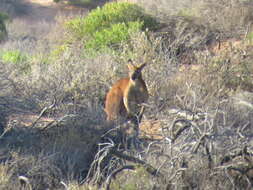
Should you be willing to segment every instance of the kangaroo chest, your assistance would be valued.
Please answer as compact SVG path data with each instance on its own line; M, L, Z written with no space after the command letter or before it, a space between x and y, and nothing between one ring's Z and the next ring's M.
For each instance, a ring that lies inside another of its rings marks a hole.
M133 86L135 85L128 87L128 91L126 96L128 99L128 101L130 101L138 103L142 103L146 101L147 97L147 91L145 87L143 86Z

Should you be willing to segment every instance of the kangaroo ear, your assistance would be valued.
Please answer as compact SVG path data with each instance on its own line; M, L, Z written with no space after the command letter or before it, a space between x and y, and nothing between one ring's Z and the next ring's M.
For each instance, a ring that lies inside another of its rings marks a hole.
M136 68L133 63L131 59L130 60L129 58L128 63L127 65L129 70L135 70Z
M146 65L146 63L144 63L140 65L138 67L141 71Z

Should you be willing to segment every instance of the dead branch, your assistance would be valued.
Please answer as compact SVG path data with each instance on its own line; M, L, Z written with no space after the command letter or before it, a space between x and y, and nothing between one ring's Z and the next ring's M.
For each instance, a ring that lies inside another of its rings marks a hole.
M27 177L23 176L18 176L18 179L22 187L25 188L27 187L29 190L32 190L32 187L30 181Z
M172 144L182 133L182 132L192 126L190 121L185 119L178 119L174 121L171 128L172 136ZM174 129L177 125L177 128L179 124L180 125L180 129L176 131L175 135L174 132L173 134Z
M61 123L67 120L65 119L67 118L71 118L77 116L73 114L68 114L70 115L63 115L65 116L58 118L60 119L56 119L52 121L51 121L45 125L45 126L40 129L40 132L42 132L49 128L56 127Z
M227 167L225 170L225 173L232 185L235 190L235 184L233 179L228 172Z
M162 176L162 174L155 168L149 164L145 162L144 161L139 159L132 156L127 155L114 149L112 149L111 152L113 155L124 160L136 163L136 164L140 164L140 165L144 166L144 167L148 173L149 173L154 176Z
M242 156L243 156L247 159L245 160L249 160L251 162L247 157L252 157L253 155L253 154L248 152L247 147L246 145L242 150L239 151L234 153L234 154L229 155L225 155L222 159L220 163L220 165L224 165L223 164L228 162L232 160L237 157Z
M54 107L55 107L56 103L56 100L55 97L53 103L49 106L47 106L44 108L43 109L40 113L37 119L32 123L31 127L33 128L42 117L46 112Z
M44 131L50 127L52 126L57 126L58 122L56 121L52 121L48 123L41 129L40 128L40 132ZM53 125L53 124L54 124L55 125Z
M193 152L194 154L197 153L198 150L201 144L202 145L204 146L205 140L206 137L210 135L206 134L203 134L199 139L197 143L193 149Z
M237 130L238 135L242 138L246 138L245 137L242 133L249 125L250 127L250 123L248 120L245 125L244 123L244 125L240 128L239 126Z
M148 154L150 151L151 146L156 145L154 144L159 144L162 142L157 141L153 141L149 143L145 151L145 154Z
M178 173L183 172L187 170L187 168L179 168L178 171L177 169L175 173L174 171L174 173L170 178L168 181L172 181L178 174Z
M229 169L227 170L232 170L237 171L243 175L247 175L248 172L253 169L253 166L244 168L234 167L236 166L231 166L227 168Z
M116 176L116 175L125 170L134 170L137 168L133 165L128 165L124 166L113 171L107 178L105 184L105 188L106 190L110 190L110 186L112 178L114 178L115 180Z
M111 139L107 138L110 141L108 142L98 144L99 148L97 154L96 154L86 178L81 182L81 184L86 182L87 183L101 183L104 179L106 176L106 181L105 183L107 188L109 187L111 179L123 170L129 168L128 166L122 166L121 168L111 171L112 167L111 169L110 162L109 164L105 164L104 160L107 160L106 163L108 163L108 158L110 160L117 158L118 160L117 162L121 160L127 161L139 165L143 166L148 173L154 176L162 176L161 172L160 172L155 168L149 164L144 161L137 158L133 156L130 156L118 150L117 151L117 146ZM104 173L103 170L104 172L106 167L108 172ZM131 166L132 170L135 168Z
M111 139L107 138L110 141L106 143L99 143L98 146L98 151L95 156L94 160L91 164L90 168L86 177L80 184L87 183L97 183L102 180L100 179L103 177L101 165L104 160L110 155L110 149L115 146L114 142Z
M211 153L207 145L207 143L205 143L205 150L208 157L208 167L211 168L212 166L213 160L211 154Z
M230 155L226 155L221 161L221 166L218 168L224 168L227 176L233 185L234 186L235 186L234 181L231 175L227 172L232 171L230 172L234 171L239 173L234 176L240 176L245 178L248 184L248 187L251 187L253 186L252 178L252 174L251 173L253 169L252 162L252 158L253 154L248 152L247 147L246 145L242 150L236 152ZM243 162L235 163L232 162L232 163L225 165L224 165L225 163L233 161L233 159L237 158L238 157L243 157L244 159L244 161Z
M6 133L12 129L12 126L10 125L8 125L4 130L2 134L0 135L0 139L2 139Z
M60 184L66 189L64 190L69 190L68 186L65 182L61 181Z
M226 167L225 168L225 173L229 179L233 186L235 186L234 177L236 176L240 176L245 178L248 184L248 188L246 189L251 189L252 185L253 187L252 179L251 181L252 177L252 176L249 175L248 172L253 169L252 165L251 167L239 167L231 165L230 165ZM235 171L239 173L235 175L231 173L230 175L229 172L230 171Z

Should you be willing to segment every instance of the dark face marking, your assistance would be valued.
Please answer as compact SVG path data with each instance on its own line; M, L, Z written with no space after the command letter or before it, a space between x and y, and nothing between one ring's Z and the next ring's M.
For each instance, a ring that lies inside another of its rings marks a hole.
M141 69L137 69L131 76L131 79L134 80L138 79L141 74Z

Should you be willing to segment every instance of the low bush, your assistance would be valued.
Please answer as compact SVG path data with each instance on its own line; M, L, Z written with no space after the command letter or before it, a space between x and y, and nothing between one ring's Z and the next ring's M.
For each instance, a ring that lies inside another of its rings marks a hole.
M29 72L30 68L30 64L28 58L28 56L22 53L18 50L10 50L8 51L4 51L4 52L0 54L0 61L1 59L4 63L11 64L15 65L17 68L21 73L25 73Z
M95 32L100 30L104 28L108 28L114 24L121 23L127 23L135 21L143 21L144 25L143 24L143 28L151 28L155 27L155 20L151 17L144 13L144 11L142 8L135 4L127 3L109 3L104 6L105 7L99 8L98 8L93 11L86 17L84 21L85 23L85 32L91 35Z
M147 28L154 30L157 25L156 21L150 16L145 13L140 7L134 4L128 3L106 3L102 8L98 7L98 8L92 11L84 18L79 17L72 20L66 23L67 28L75 38L80 39L86 37L85 47L93 49L94 48L108 47L112 47L128 40L131 32L135 32L140 30L144 30Z
M85 47L89 49L95 49L93 50L105 48L110 46L113 47L119 45L119 42L126 41L130 38L131 33L134 33L140 31L142 24L141 22L131 22L127 25L124 23L115 24L110 27L111 28L104 29L100 31L95 32L94 37L94 39L86 42Z
M200 8L185 7L180 12L167 18L165 27L158 32L141 31L151 24L141 17L133 19L130 11L120 14L115 7L110 17L106 14L91 21L91 26L95 26L91 32L92 27L87 27L86 18L79 17L67 23L70 36L62 36L63 26L54 25L52 33L35 33L32 29L20 34L30 28L21 23L12 22L13 31L18 31L14 38L9 27L10 37L9 44L5 44L0 52L0 119L4 128L0 126L0 132L4 131L0 138L1 153L0 174L0 189L30 188L21 186L18 177L23 176L28 178L32 189L102 189L106 184L108 189L249 189L252 185L252 133L253 113L252 96L253 88L252 81L253 71L252 30L247 30L245 41L234 39L222 41L215 28L222 30L221 20L215 23L215 14L208 16L209 25L201 19ZM125 64L130 57L136 65L144 62L148 64L143 73L143 78L147 84L150 95L143 120L148 125L140 128L140 133L136 142L139 148L135 148L127 143L121 141L121 134L117 130L125 125L110 126L106 124L103 106L104 98L110 86L121 77L128 76ZM88 57L84 47L92 49L107 48L121 49L119 53L96 52L96 57ZM176 8L163 4L176 2L172 0L162 3L146 1L146 4L155 3L159 6L170 9ZM29 70L29 74L19 74L20 69L27 64ZM224 25L224 29L235 24L233 20L230 24ZM45 29L46 24L37 26ZM51 53L56 46L60 48ZM104 7L95 10L103 11ZM51 58L52 54L60 55ZM37 38L32 39L31 35Z
M251 32L247 35L247 39L252 46L253 43L253 32Z
M16 64L20 62L23 62L27 60L25 59L27 59L25 55L23 55L20 51L16 50L12 51L7 51L2 54L2 60L5 62L10 62Z

